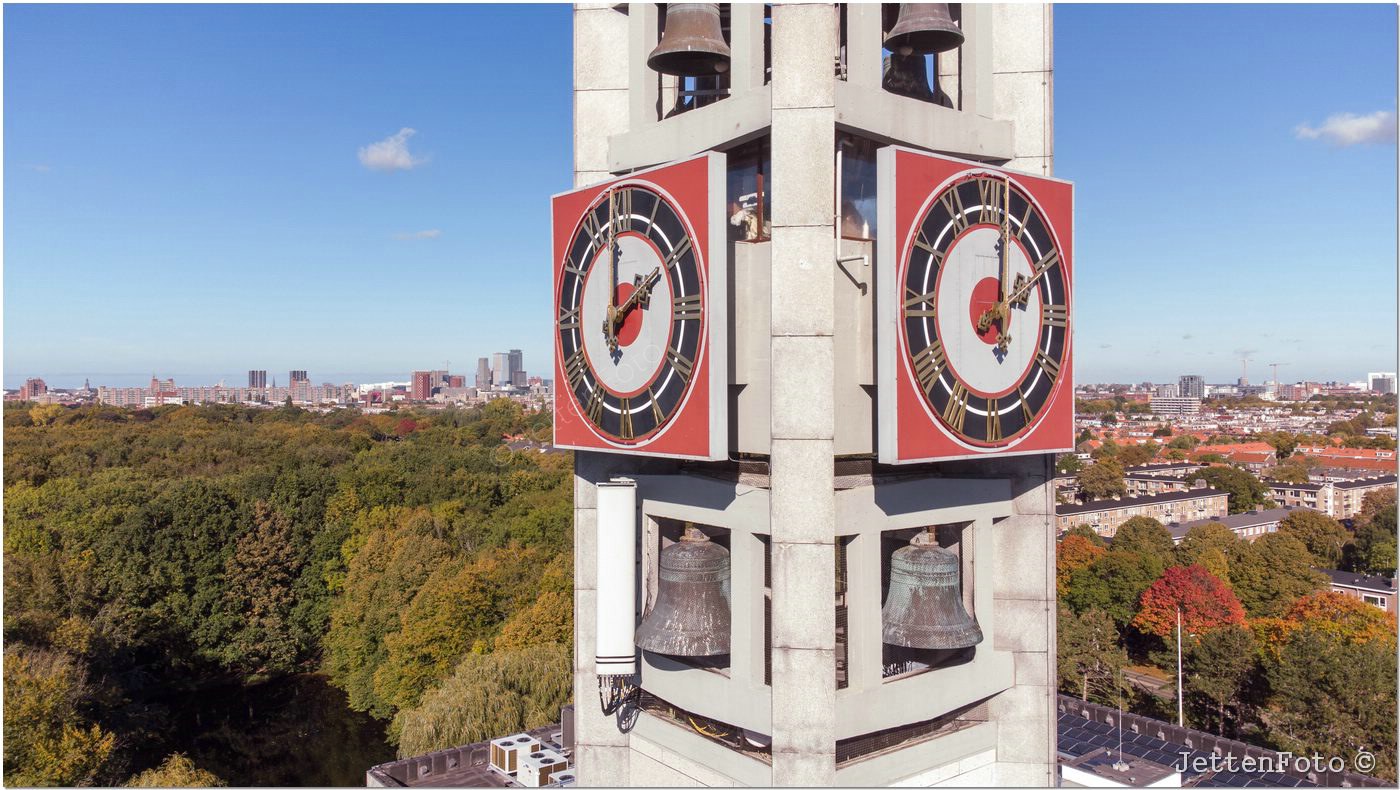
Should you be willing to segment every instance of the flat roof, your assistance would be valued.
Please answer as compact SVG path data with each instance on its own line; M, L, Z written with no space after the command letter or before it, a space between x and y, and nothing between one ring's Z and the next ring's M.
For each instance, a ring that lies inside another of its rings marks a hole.
M1318 570L1327 575L1330 579L1332 584L1385 593L1396 593L1395 579L1376 575L1359 574L1341 570L1319 568Z
M1145 496L1098 500L1080 504L1061 504L1056 506L1056 515L1070 515L1091 512L1100 512L1144 505L1178 501L1186 501L1217 496L1227 496L1226 492L1206 487L1208 488L1195 488L1184 491L1174 491Z
M1166 525L1174 538L1182 537L1193 527L1213 523L1220 523L1233 530L1279 522L1290 513L1296 511L1309 511L1314 509L1303 507L1283 507L1223 516L1177 523L1176 522Z

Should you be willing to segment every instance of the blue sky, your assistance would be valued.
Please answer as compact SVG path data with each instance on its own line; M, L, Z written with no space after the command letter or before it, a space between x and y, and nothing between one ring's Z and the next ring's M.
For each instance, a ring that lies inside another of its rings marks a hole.
M153 372L187 383L241 382L248 368L266 368L282 382L289 368L308 368L314 381L407 379L409 370L443 365L469 373L477 357L513 346L524 350L527 370L544 370L549 348L548 195L570 187L570 14L567 6L8 6L4 7L4 385L38 374L54 385L141 383ZM1078 6L1055 8L1056 175L1077 182L1077 380L1166 381L1191 371L1214 381L1237 377L1240 351L1251 353L1251 379L1263 380L1268 362L1287 362L1279 377L1353 380L1394 365L1396 351L1395 6Z

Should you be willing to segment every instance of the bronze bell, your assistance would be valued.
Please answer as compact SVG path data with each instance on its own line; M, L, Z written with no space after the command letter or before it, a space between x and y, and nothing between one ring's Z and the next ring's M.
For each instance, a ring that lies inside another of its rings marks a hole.
M895 94L952 108L952 102L949 96L935 85L931 85L927 71L927 61L923 55L901 55L895 51L886 61L882 85L885 90Z
M904 55L923 55L940 53L955 49L963 44L964 36L959 27L952 19L948 4L944 3L925 4L900 4L898 20L884 40L884 47L893 52Z
M932 531L927 531L915 537L909 545L895 551L892 556L888 594L882 612L884 642L893 645L923 649L960 649L978 644L984 638L981 629L964 607L960 589L960 560L956 554L938 546Z
M730 553L692 525L687 525L682 538L660 552L658 599L637 629L635 643L642 649L667 655L699 657L727 654L730 650Z
M719 4L709 3L671 3L666 5L664 29L661 40L648 57L648 66L655 71L666 74L694 77L716 75L729 70L731 52L723 37Z

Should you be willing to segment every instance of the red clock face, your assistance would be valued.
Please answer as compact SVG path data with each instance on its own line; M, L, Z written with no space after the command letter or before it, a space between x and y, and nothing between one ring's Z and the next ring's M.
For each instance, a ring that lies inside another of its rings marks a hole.
M1071 289L1068 219L1072 201L1070 185L892 148L884 155L894 206L881 205L882 238L896 238L899 249L882 250L882 266L899 292L883 295L881 351L888 388L882 380L880 460L893 463L1068 449L1072 441L1072 398L1069 394Z
M714 372L710 352L717 316L724 315L722 298L716 300L715 265L708 255L724 246L710 243L709 232L720 225L711 221L710 180L718 155L710 155L560 196L555 198L555 251L556 445L694 458L723 457L723 391L713 392L724 380Z

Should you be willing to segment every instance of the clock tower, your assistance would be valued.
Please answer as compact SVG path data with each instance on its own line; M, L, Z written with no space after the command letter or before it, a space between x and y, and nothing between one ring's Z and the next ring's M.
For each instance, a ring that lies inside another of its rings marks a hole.
M552 198L555 444L575 450L575 764L583 785L1055 785L1054 453L1073 446L1073 186L1053 176L1051 10L1047 4L589 4L574 6L574 189Z

